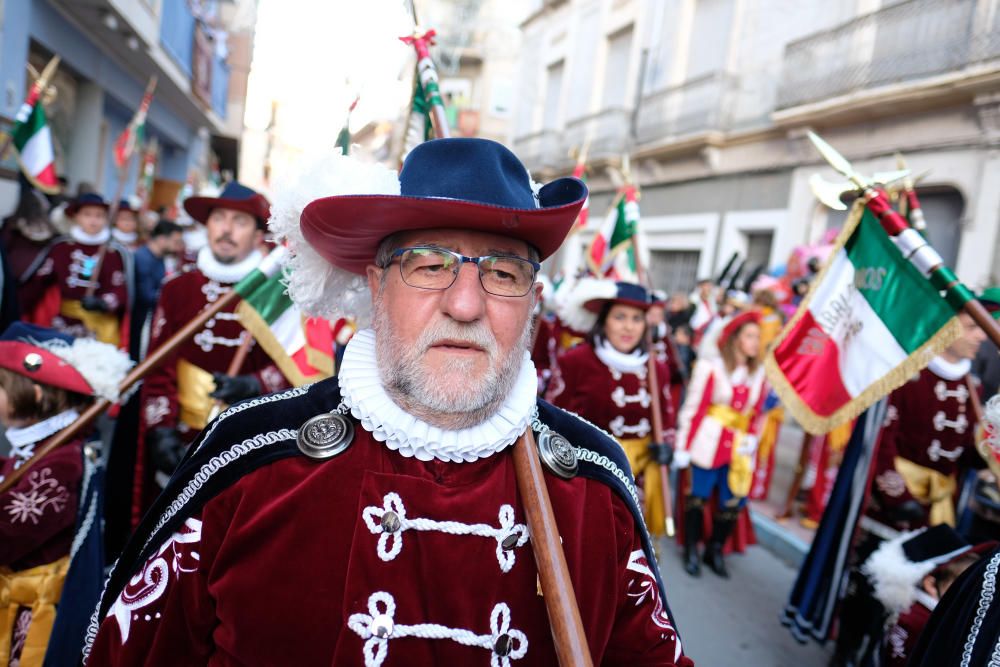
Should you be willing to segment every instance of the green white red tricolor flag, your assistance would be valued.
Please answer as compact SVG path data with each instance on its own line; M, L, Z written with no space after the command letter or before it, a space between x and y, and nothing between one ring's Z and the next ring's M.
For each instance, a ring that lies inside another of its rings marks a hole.
M765 361L770 382L799 423L812 434L824 433L861 413L865 408L907 381L960 334L956 311L903 255L875 217L860 200L855 205L829 259L797 311L775 342Z
M610 275L615 268L615 260L622 251L634 253L630 260L634 272L635 267L633 238L636 232L639 219L639 211L636 188L627 184L620 193L616 203L605 220L595 234L587 253L587 262L591 271L597 276L602 277Z
M287 249L279 246L266 257L257 268L236 285L235 289L243 298L236 310L244 327L254 338L294 386L301 386L333 375L333 335L330 323L322 318L307 318L288 296L283 278L282 267L287 257Z
M157 78L154 74L150 79L139 107L130 123L116 140L114 148L114 158L116 165L119 169L125 166L134 152L136 146L141 144L144 138L146 118L157 82Z
M142 203L141 205L144 210L148 207L149 201L153 188L155 180L155 175L158 152L158 142L154 136L151 140L146 142L143 152L138 181L136 187L136 195Z
M40 98L42 90L36 84L31 90L16 115L11 132L11 141L17 152L19 165L27 178L36 188L52 195L60 190L54 162L54 152L51 133Z
M587 197L570 232L572 233L586 229L589 219L589 192ZM572 173L572 176L586 182L585 171L585 164L581 161L576 164Z

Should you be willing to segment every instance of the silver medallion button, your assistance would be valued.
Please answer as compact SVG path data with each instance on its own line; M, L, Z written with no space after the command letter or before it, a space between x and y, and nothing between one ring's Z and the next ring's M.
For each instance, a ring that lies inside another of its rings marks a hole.
M316 416L306 421L299 429L297 435L297 445L301 452L310 458L319 459L325 459L333 457L345 451L351 444L354 434L354 426L351 420L340 414L330 413Z
M381 527L385 533L394 533L398 532L401 526L401 520L396 512L390 510L384 512L381 518Z
M548 430L540 434L537 443L541 460L552 473L569 480L577 474L578 466L578 461L575 448L565 437L554 431Z
M370 629L373 635L381 639L386 639L391 636L394 626L392 618L385 614L379 614L374 617L371 624Z
M24 369L30 372L34 372L40 369L43 363L43 357L37 353L33 352L26 354L23 360Z

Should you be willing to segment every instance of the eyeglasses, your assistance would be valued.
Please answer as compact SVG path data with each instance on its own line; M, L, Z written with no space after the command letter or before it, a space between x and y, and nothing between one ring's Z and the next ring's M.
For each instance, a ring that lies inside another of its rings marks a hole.
M403 282L411 287L433 290L446 290L455 282L463 263L472 263L477 265L480 283L487 293L498 296L511 297L521 297L529 293L534 283L540 264L521 257L505 255L492 255L477 257L470 257L445 249L426 247L399 248L391 255L389 265L398 259Z

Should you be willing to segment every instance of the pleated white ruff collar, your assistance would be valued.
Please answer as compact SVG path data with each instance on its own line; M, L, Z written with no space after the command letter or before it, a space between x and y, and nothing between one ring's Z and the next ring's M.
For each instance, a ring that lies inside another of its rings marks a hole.
M231 264L224 264L215 258L207 244L198 251L196 262L197 267L206 277L220 283L236 283L244 278L259 265L263 258L263 254L258 250L253 250L244 260Z
M478 426L457 430L446 430L429 424L407 413L392 400L383 387L376 363L375 335L373 330L365 329L357 332L347 345L338 378L343 399L353 415L373 437L401 455L424 461L435 459L447 462L470 462L493 455L511 445L527 427L535 406L537 383L534 365L526 351L517 379L509 396L494 415Z
M610 368L619 372L644 375L647 366L648 354L637 349L630 353L624 353L617 350L606 339L598 339L594 348L595 353L602 362Z

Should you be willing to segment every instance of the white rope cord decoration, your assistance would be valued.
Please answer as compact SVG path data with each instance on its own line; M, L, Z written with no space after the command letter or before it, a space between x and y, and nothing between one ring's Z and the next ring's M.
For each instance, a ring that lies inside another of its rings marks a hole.
M455 521L441 521L425 518L407 518L404 502L396 492L389 492L383 497L383 507L369 505L362 512L363 520L372 534L379 536L377 552L382 561L391 561L401 552L403 545L403 533L408 530L441 532L454 535L467 535L491 538L496 541L496 556L502 572L509 573L515 562L514 549L525 545L529 539L527 525L515 522L513 506L506 504L501 505L498 516L499 528L485 524L468 524Z
M491 667L510 667L510 661L523 658L527 653L528 641L524 632L510 628L510 610L506 603L501 602L494 605L490 618L490 634L478 635L469 630L449 627L431 623L404 625L395 623L396 605L391 593L380 591L370 595L368 602L368 614L356 613L350 616L347 623L349 628L365 640L363 652L366 667L380 667L387 658L389 640L407 637L413 637L425 639L447 639L466 646L483 648L491 652Z

